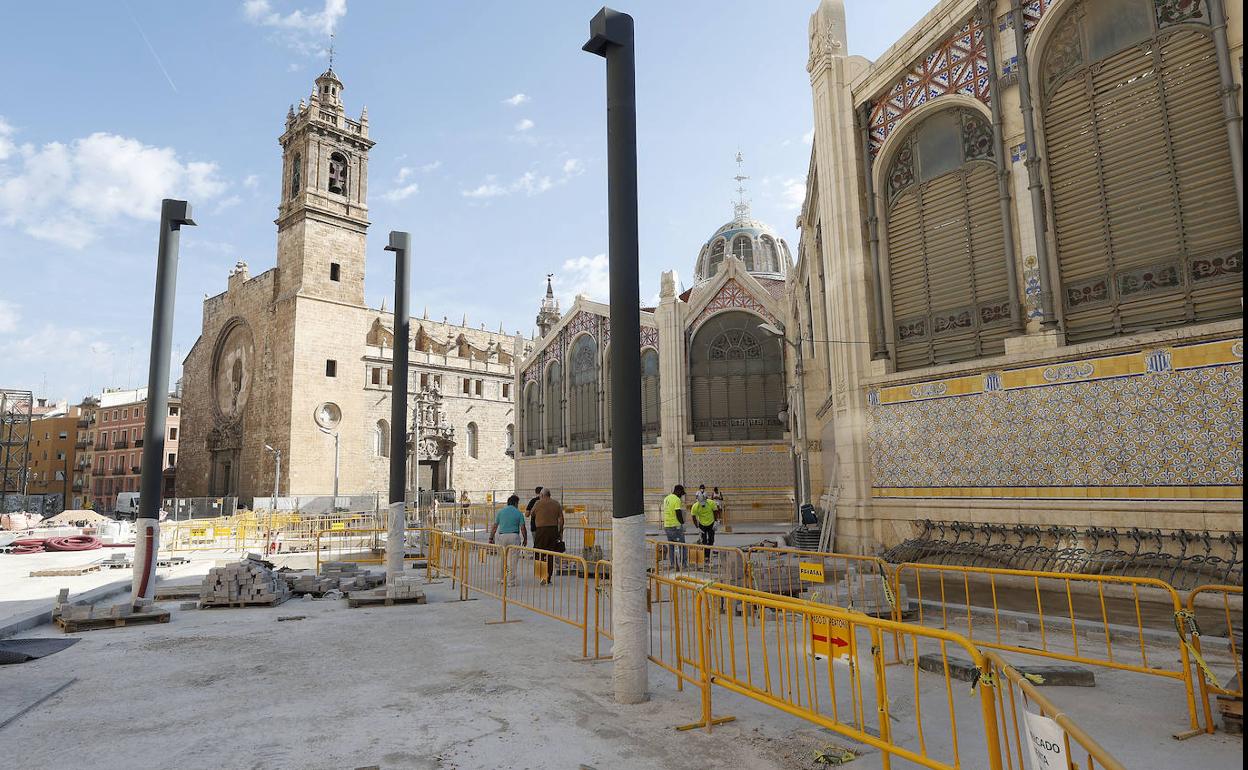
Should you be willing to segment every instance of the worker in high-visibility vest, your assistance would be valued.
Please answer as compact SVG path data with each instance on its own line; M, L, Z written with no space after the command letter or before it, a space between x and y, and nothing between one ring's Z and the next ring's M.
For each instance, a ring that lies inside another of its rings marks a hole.
M683 499L685 492L683 485L676 484L671 493L664 498L662 505L663 524L667 540L673 543L685 543ZM668 546L669 563L673 569L684 570L687 565L687 558L686 549L673 546Z

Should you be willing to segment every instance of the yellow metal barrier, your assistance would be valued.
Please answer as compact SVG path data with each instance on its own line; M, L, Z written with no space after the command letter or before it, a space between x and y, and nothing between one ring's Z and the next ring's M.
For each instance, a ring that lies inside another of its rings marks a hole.
M506 590L505 581L507 577L504 566L505 550L504 546L461 539L457 537L457 546L460 550L459 558L461 598L466 599L469 591L473 591L505 601Z
M1007 767L1022 770L1035 766L1023 758L1030 755L1031 749L1026 726L1020 727L1019 715L1030 704L1036 712L1055 721L1063 732L1061 745L1046 747L1050 753L1064 757L1066 767L1076 770L1080 765L1089 769L1125 770L1124 766L1114 758L1077 724L1055 706L1022 674L992 651L984 653L995 681L995 694L1000 723L1003 755Z
M611 562L601 560L594 563L594 578L593 582L594 602L594 659L602 658L600 643L602 638L613 641L611 581Z
M371 528L350 529L346 528L331 528L316 532L312 541L316 557L316 570L319 574L322 563L331 562L346 562L360 564L384 564L388 533L385 529ZM407 549L415 547L419 550L421 537L429 537L430 530L419 528L404 529L405 547L404 562L412 562L426 558L424 553L407 554Z
M586 561L581 557L523 546L498 546L476 543L457 538L461 552L461 579L465 585L465 591L474 590L502 600L502 622L508 622L508 606L515 605L580 629L582 638L582 657L588 657L590 608L589 589L594 577ZM492 589L487 582L492 574L500 576ZM474 573L475 564L485 565Z
M1200 730L1188 648L1180 625L1178 633L1144 631L1146 627L1174 629L1183 609L1178 593L1168 583L1150 578L906 563L895 567L894 590L900 596L903 588L911 589L916 623L948 630L955 627L978 646L1176 679L1184 686L1191 731L1184 738ZM910 613L909 607L899 606L895 618L900 621ZM1178 666L1172 665L1177 647ZM1157 648L1150 659L1149 646ZM1030 630L1033 619L1038 629Z
M1200 700L1204 715L1206 732L1213 733L1215 728L1210 705L1210 695L1223 695L1243 698L1242 652L1236 639L1233 617L1239 617L1242 634L1243 590L1242 586L1220 585L1201 585L1190 592L1186 603L1187 615L1179 621L1187 624L1199 665ZM1229 656L1221 655L1215 663L1225 664L1228 657L1234 673L1225 679L1218 677L1209 661L1212 651L1202 646L1202 637L1216 638L1222 641ZM1221 597L1214 607L1198 607L1197 597L1202 594ZM1219 634L1208 633L1210 628L1219 628ZM1239 597L1238 601L1232 601L1232 596Z
M672 542L647 539L647 544L654 573L664 575L687 575L726 584L743 586L748 584L747 560L741 548L726 546L706 546L701 544Z
M961 653L979 672L988 671L982 654L967 639L946 630L920 627L837 608L711 584L700 585L681 580L676 602L695 602L695 625L702 626L698 664L705 675L698 678L702 687L702 725L714 724L710 709L710 687L717 685L878 749L883 754L882 766L887 769L896 758L924 767L951 770L958 768L1004 769L993 693L988 678L979 681L975 707L958 708L964 685L955 685L949 671L950 651ZM897 633L915 654L908 671L886 670L883 637ZM917 657L920 652L935 652L945 663L939 686L925 688ZM914 703L903 711L891 707L889 689L900 686L913 693Z
M895 607L891 572L886 562L878 557L770 547L753 547L745 549L749 567L749 584L751 588L773 594L798 597L807 592L812 600L850 609L859 609L870 614L886 614L892 618Z

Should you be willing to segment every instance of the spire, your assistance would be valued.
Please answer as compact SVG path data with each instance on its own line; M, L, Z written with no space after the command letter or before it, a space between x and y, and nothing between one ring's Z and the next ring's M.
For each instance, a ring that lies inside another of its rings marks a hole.
M542 337L553 327L558 323L560 316L559 301L554 297L552 281L554 274L546 274L547 284L545 296L539 307L536 323Z
M388 309L387 299L384 295L381 300L380 309L379 309L381 313L389 312Z
M737 165L737 174L733 178L737 183L737 190L738 197L734 205L734 220L740 221L751 218L750 203L745 196L746 190L742 183L750 178L743 174L743 163L744 161L742 153L738 150L735 160Z

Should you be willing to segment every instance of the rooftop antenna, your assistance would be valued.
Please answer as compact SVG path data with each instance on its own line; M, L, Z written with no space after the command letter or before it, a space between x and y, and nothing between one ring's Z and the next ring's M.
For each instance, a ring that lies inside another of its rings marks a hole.
M331 73L333 71L334 49L335 32L331 31L329 36L330 40L328 52L328 69Z
M733 178L737 183L737 187L736 191L738 195L737 201L734 204L734 219L739 220L749 219L750 215L750 206L749 202L745 197L746 189L742 183L750 178L743 174L743 163L744 161L742 153L738 149L735 159L737 166L737 174Z

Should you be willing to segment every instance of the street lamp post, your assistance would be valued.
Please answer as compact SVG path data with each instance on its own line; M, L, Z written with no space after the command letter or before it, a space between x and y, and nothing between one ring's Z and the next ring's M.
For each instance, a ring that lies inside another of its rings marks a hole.
M388 492L389 514L387 533L386 568L387 576L391 583L402 573L404 564L406 510L406 451L410 333L409 297L410 289L410 233L391 230L387 250L395 253L395 279L393 373L391 399L390 464Z
M613 357L611 369L612 408L613 596L613 677L615 698L618 703L635 704L647 700L648 672L646 610L647 577L645 572L640 357L629 354ZM632 16L604 7L590 20L591 37L582 49L606 59L607 102L610 319L614 344L626 352L640 350L637 151L634 28Z
M798 526L802 524L801 510L803 505L810 502L808 449L806 435L806 405L804 383L804 366L802 344L800 338L796 341L788 339L783 329L765 321L758 326L759 330L773 335L782 342L795 348L795 366L797 398L795 399L796 413L792 416L795 426L794 437L795 459L795 513Z

